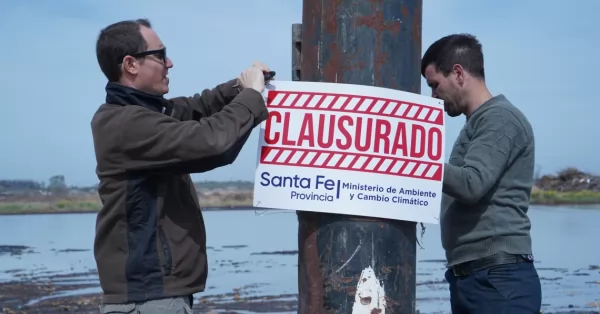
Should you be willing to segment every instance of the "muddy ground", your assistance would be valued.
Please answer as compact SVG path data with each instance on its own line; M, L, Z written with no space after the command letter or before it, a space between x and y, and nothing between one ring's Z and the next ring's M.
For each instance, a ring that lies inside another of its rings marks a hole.
M98 284L84 283L68 283L78 281L79 277L96 275L95 270L88 273L76 273L69 275L45 275L28 277L13 281L0 284L0 308L6 313L98 313L98 306L101 298L100 294L87 294L71 296L60 296L62 294L77 290L88 288L97 288ZM244 296L238 291L232 291L231 293L215 295L209 295L194 299L194 313L236 313L241 310L259 313L286 312L296 312L296 295L277 295L265 297Z
M83 291L91 289L99 291L96 270L85 272L67 274L50 272L43 269L32 270L12 269L4 272L14 278L11 282L0 282L0 308L4 314L14 313L99 313L98 306L102 298L99 293L71 295L73 291ZM252 286L239 288L225 294L211 294L207 292L202 297L194 299L194 313L228 314L252 312L257 313L268 313L297 312L297 294L286 294L266 296L257 296L245 293L246 289L257 288ZM10 255L16 258L23 254L34 253L34 249L23 246L0 246L0 256ZM574 310L580 306L569 305L562 311L552 313L589 313L600 314L600 311L588 311ZM259 255L295 255L297 251L279 251L252 253ZM595 272L600 270L599 266L590 266L589 271ZM557 280L559 278L547 278L541 277L542 281ZM587 305L590 309L600 308L600 303L595 306ZM65 253L77 251L68 249L60 251ZM419 285L432 284L429 282L420 282ZM437 261L420 261L424 263Z
M29 313L99 313L98 306L101 298L100 294L87 294L72 296L59 296L63 293L91 287L97 287L97 284L69 284L69 281L75 281L82 276L94 275L95 271L87 273L76 273L69 275L46 275L23 278L19 280L0 284L0 306L4 314ZM269 313L296 312L297 295L293 294L256 297L257 296L244 296L237 290L230 293L217 295L208 295L194 300L194 313L231 314L244 312ZM600 314L600 311L576 311L568 308L563 311L554 313L591 313Z
M50 272L43 269L32 270L18 269L3 271L15 279L8 282L0 282L0 308L3 314L14 313L98 313L101 295L97 293L72 295L74 291L85 291L84 289L94 288L99 291L96 269L85 272L67 274ZM194 299L194 313L223 313L232 314L241 311L249 311L259 313L296 312L297 294L286 294L267 296L256 296L246 295L245 290L257 287L247 286L222 294L210 294ZM34 249L26 246L14 245L0 245L0 256L10 256L16 258L24 254L36 253ZM253 254L262 255L281 255L298 254L294 251L282 251L280 252L259 252ZM81 251L77 249L67 249L56 252L66 253Z

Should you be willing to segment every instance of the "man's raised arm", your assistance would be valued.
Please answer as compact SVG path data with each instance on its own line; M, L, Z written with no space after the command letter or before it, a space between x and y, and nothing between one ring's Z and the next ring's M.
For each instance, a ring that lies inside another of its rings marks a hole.
M244 87L239 77L218 85L212 89L206 89L190 97L177 97L169 99L174 109L173 117L182 120L198 120L205 117L208 117L220 111L236 97ZM264 64L255 60L252 66L257 68L264 72L268 72L271 70Z
M202 118L208 117L222 110L227 105L233 101L240 92L237 79L234 79L218 85L212 89L206 89L190 97L177 97L169 99L174 109L173 116L174 117L180 120L194 120L198 121Z
M215 168L214 157L227 153L240 141L246 139L252 129L267 118L268 113L261 94L253 89L245 89L228 105L219 112L198 121L191 120L181 121L171 117L140 108L135 108L134 117L126 122L129 126L122 128L120 150L128 157L123 167L126 172L146 171L159 172L176 172L189 173L206 171Z

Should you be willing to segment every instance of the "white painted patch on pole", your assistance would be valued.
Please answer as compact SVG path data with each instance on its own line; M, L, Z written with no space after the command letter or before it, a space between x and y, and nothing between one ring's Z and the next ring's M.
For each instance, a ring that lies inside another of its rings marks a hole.
M352 314L372 314L374 309L379 310L377 313L385 314L385 307L386 305L384 288L380 281L376 276L374 270L369 266L362 271L358 283L353 306Z

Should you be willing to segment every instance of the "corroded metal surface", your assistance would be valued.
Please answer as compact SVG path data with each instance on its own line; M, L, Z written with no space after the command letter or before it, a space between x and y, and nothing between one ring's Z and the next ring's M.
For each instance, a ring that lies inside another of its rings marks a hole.
M293 24L292 27L292 81L300 81L301 59L302 37L301 39L302 31L302 24Z
M302 36L302 80L311 81L335 82L368 85L398 89L420 94L420 60L421 56L422 0L304 0L303 5Z
M298 236L299 246L298 280L299 284L298 303L298 313L314 314L335 313L352 313L362 271L367 268L372 268L376 278L381 284L385 293L385 313L415 313L416 266L416 224L411 222L368 219L353 216L304 212L298 212L299 228ZM359 302L372 308L373 313L379 313L382 307L375 299L358 295Z
M420 94L420 66L421 48L422 0L304 0L302 25L293 27L294 38L293 75L294 80L359 84L397 89ZM299 295L298 314L352 313L354 303L371 306L373 314L382 312L381 305L374 299L356 297L362 272L366 269L371 269L385 294L385 313L415 313L416 270L416 223L310 212L298 212L299 229L298 234L299 259L298 268ZM298 61L301 65L300 73L296 72ZM297 45L297 37L301 37L301 46Z

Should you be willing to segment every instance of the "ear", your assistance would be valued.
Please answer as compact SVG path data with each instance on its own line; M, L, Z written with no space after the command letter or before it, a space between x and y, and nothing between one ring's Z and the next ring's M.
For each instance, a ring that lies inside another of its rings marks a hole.
M130 56L125 56L127 57L124 57L122 65L124 73L125 72L127 72L133 75L137 75L138 73L140 64L139 64L138 60Z
M454 73L456 77L457 82L461 85L464 83L465 79L465 71L463 67L459 64L455 64L452 68L452 73Z

